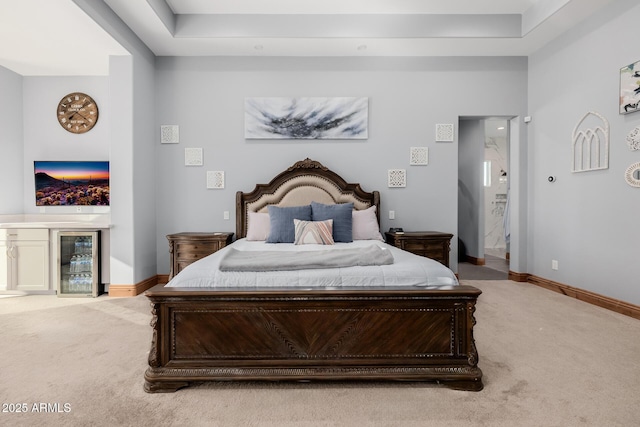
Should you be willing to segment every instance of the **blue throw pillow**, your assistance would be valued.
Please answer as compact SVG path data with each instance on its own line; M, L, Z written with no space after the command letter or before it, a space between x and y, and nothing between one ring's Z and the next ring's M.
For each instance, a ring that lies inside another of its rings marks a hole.
M347 203L331 205L327 205L315 202L311 203L313 221L322 221L330 219L333 219L333 238L335 242L353 242L352 224L353 218L352 220L353 203Z
M311 205L288 207L280 207L273 205L269 205L268 210L270 222L270 231L265 242L270 243L294 243L295 239L295 234L294 219L307 221L311 221Z

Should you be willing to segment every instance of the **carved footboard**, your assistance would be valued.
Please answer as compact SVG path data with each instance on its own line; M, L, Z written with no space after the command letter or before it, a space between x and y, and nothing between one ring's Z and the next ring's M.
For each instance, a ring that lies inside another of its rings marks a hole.
M441 289L411 289L231 290L187 290L157 286L146 293L152 304L152 322L153 336L148 368L145 374L145 392L172 392L193 382L212 380L385 380L438 381L452 388L477 391L483 387L473 332L475 303L481 291L468 285Z

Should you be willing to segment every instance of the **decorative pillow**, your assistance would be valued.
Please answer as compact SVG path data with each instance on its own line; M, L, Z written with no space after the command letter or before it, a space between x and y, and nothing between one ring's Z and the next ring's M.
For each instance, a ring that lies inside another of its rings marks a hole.
M270 219L268 213L251 212L251 210L248 214L248 221L246 239L250 241L265 241L269 235L270 229Z
M352 227L353 218L352 220L353 203L348 203L331 205L327 205L315 202L311 202L312 214L312 219L315 221L321 221L331 219L333 220L333 238L335 242L353 242Z
M384 241L384 240L380 232L376 214L376 207L375 205L363 210L353 210L352 214L353 222L353 240L379 240Z
M310 244L333 245L334 241L332 237L333 220L317 221L307 221L294 219L295 237L295 245Z
M293 243L295 239L294 221L292 220L297 219L311 221L311 205L288 207L280 207L273 205L268 205L268 213L270 221L270 231L266 241L268 243Z

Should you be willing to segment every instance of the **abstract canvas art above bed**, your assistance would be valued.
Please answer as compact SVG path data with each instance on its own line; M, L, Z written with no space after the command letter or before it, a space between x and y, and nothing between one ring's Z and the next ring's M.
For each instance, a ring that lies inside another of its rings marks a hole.
M245 98L245 139L368 139L368 97L312 97L296 98L273 97L269 98Z

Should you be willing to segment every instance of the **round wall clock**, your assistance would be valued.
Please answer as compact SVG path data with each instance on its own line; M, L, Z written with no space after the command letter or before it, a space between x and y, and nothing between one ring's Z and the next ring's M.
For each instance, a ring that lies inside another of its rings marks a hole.
M57 112L57 117L60 124L64 129L72 133L81 134L91 130L95 125L98 119L99 113L97 104L90 96L79 92L75 92L64 96L58 105Z

